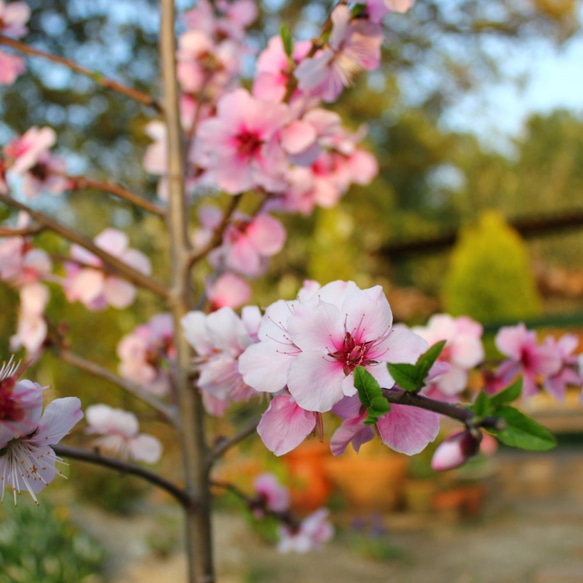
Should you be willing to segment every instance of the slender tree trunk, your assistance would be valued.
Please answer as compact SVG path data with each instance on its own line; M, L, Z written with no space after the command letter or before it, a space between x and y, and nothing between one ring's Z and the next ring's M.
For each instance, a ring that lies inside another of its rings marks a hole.
M167 130L168 177L169 203L167 222L170 240L171 270L170 307L175 325L176 363L174 386L180 411L179 416L179 428L183 458L185 487L192 502L185 510L186 530L186 549L188 564L188 582L193 583L214 583L211 526L211 500L206 460L207 454L203 430L204 412L199 392L193 386L189 372L191 355L189 347L180 331L180 320L192 306L192 295L189 256L190 249L187 233L187 210L184 193L184 153L176 78L174 25L175 21L174 0L161 0L162 16L160 36L160 51L164 90L164 107Z

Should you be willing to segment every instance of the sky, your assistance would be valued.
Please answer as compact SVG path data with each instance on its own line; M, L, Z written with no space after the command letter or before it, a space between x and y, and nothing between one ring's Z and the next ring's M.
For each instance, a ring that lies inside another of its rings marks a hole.
M482 88L479 94L470 94L452 109L444 120L446 126L453 129L478 133L484 144L494 149L506 150L512 137L519 136L525 120L530 115L535 112L545 113L561 106L583 115L583 37L573 38L559 50L545 44L515 53L511 56L508 66L509 71L518 75L527 74L527 80L522 86L509 82L498 84L486 90Z

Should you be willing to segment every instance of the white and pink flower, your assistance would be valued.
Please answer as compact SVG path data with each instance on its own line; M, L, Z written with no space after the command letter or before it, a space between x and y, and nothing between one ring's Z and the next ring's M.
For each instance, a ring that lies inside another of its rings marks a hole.
M108 305L122 309L132 304L136 295L136 290L134 286L126 281L114 276L110 275L103 271L103 262L94 254L79 246L71 245L71 256L77 262L65 264L67 274L65 284L65 293L69 301L79 301L90 310L104 310ZM126 234L116 229L110 228L100 233L94 240L97 246L142 273L148 275L151 271L151 265L149 260L144 254L137 250L129 247L129 241Z
M122 459L131 459L148 463L155 463L160 459L162 452L162 445L156 437L146 434L139 433L139 426L137 418L133 413L119 409L115 409L103 404L87 407L86 414L88 425L86 433L100 436L93 441L93 446Z

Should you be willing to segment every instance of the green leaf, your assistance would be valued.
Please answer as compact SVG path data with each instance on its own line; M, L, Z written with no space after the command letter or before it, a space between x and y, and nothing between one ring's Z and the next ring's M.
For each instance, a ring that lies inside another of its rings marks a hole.
M383 399L382 390L377 380L362 366L357 366L354 371L354 384L358 392L361 403L366 407L371 407L374 399L379 397Z
M469 407L471 411L473 411L476 417L485 417L490 413L491 409L491 400L485 391L481 391L476 398L471 406Z
M407 391L413 392L417 392L425 386L425 381L431 368L437 359L442 350L445 345L446 341L441 341L432 346L423 354L418 359L415 365L404 363L394 364L389 362L387 365L388 370L398 386Z
M522 390L522 378L518 378L514 383L502 391L490 397L490 402L494 408L516 401L520 397Z
M387 413L390 409L390 404L383 395L382 390L377 380L363 367L357 366L354 371L354 384L357 389L360 401L367 409L367 416L364 422L367 425L373 425L377 423L379 417Z
M285 23L280 27L280 34L285 52L288 58L291 58L293 51L293 38L289 29Z
M445 340L437 343L432 346L423 354L419 357L415 366L419 369L422 376L422 380L425 381L431 368L439 356L443 349L446 343Z
M546 451L556 447L556 440L549 430L534 420L513 407L503 405L495 410L495 415L500 418L505 420L507 424L507 428L503 430L499 431L488 429L487 431L498 438L502 443L514 447L531 451Z
M423 385L420 386L420 376L416 365L402 363L398 364L388 363L387 365L389 373L395 381L397 385L407 391L418 391Z

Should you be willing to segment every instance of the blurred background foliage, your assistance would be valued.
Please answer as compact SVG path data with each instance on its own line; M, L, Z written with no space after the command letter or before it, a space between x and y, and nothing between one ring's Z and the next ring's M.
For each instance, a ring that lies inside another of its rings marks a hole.
M494 207L507 222L522 216L570 213L581 207L583 118L567 110L532 116L510 149L487 149L477 135L452 131L444 122L445 115L464 97L513 75L505 57L514 50L543 42L559 47L582 31L575 0L419 0L406 16L395 15L387 21L383 69L360 78L356 86L345 93L336 107L351 128L368 125L367 145L377 154L381 173L369 187L355 187L334 210L319 209L310 217L283 217L289 232L289 246L274 259L268 275L253 283L257 302L264 306L279 297L292 298L305 277L325 281L351 277L361 285L384 284L398 319L417 324L445 306L456 312L470 310L459 295L487 281L492 272L481 263L465 264L476 253L469 237L485 211ZM143 126L156 116L154 111L101 88L61 66L28 58L29 72L3 91L0 103L0 143L34 125L52 125L58 133L58 150L70 159L70 172L116 181L154 201L156 182L144 173L140 161L149 142ZM160 97L157 46L158 9L156 0L28 0L33 12L26 41L37 48L65 56L114 79ZM133 245L153 256L156 277L164 281L168 267L162 258L166 243L163 223L100 192L85 189L56 199L34 201L47 211L91 238L108 225L127 230ZM75 351L106 366L116 368L115 346L119 338L163 307L143 291L131 311L91 313L79 305L69 305L58 292L53 294L49 313L55 325L66 321ZM262 18L253 26L251 42L259 50L284 20L299 39L311 37L331 6L318 1L262 0ZM578 271L583 240L577 231L528 242L528 258L516 278L529 282L552 265L569 273ZM106 400L121 407L127 397L102 381L91 379L66 364L57 366L48 354L38 365L39 381L58 386L63 394L74 394L81 385L91 400ZM508 267L512 236L501 222L488 258L500 274ZM0 299L8 308L0 324L3 354L15 324L16 293L2 286ZM579 309L579 296L562 297L541 297L544 313ZM509 295L499 293L501 303L472 313L483 320L521 316L505 311ZM432 238L454 233L467 224L450 264L451 247L432 248ZM410 254L392 251L396 242L428 241L423 250ZM67 254L67 245L48 233L42 239L54 254ZM516 300L538 311L535 291L531 300ZM178 10L192 7L192 0L177 0ZM254 68L249 58L247 84ZM484 230L482 225L474 234L477 239Z

